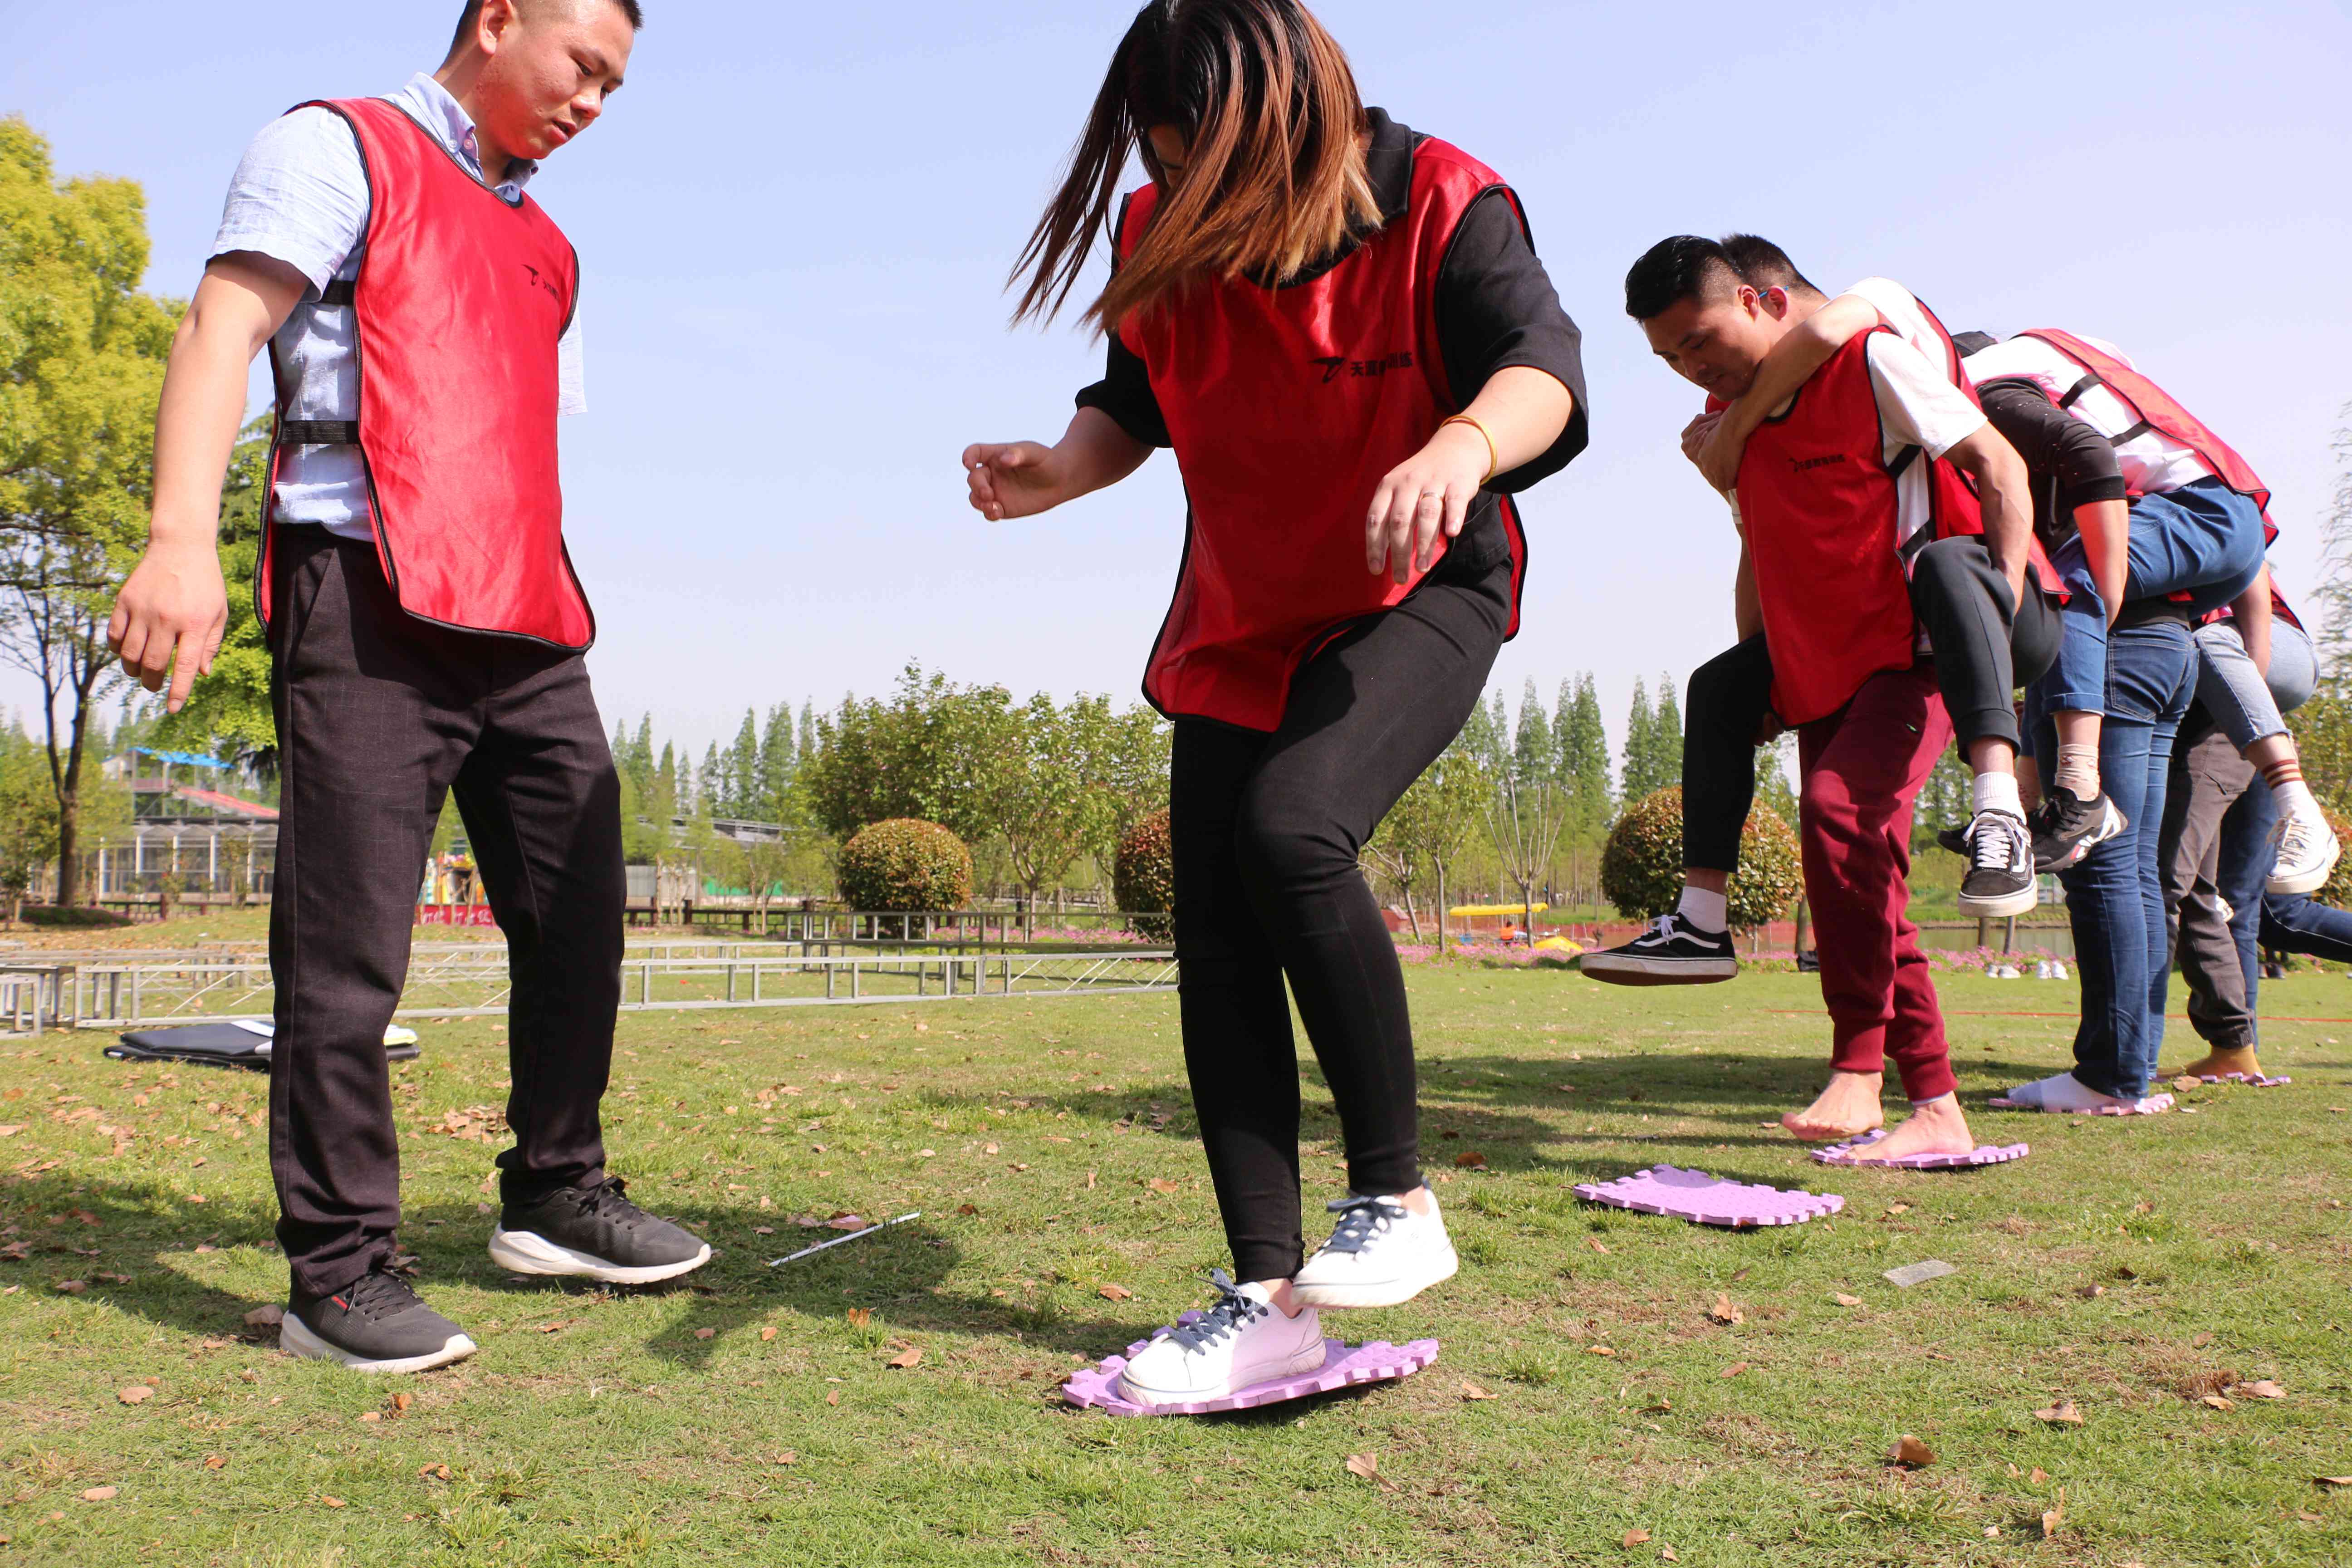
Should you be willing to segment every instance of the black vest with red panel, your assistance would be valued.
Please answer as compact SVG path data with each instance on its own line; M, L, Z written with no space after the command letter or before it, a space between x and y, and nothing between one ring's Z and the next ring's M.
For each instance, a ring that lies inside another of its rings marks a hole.
M1414 146L1408 206L1322 273L1273 288L1244 279L1198 280L1120 325L1121 341L1143 361L1184 479L1190 510L1186 545L1173 599L1147 668L1143 693L1164 714L1209 718L1262 732L1280 724L1295 669L1342 626L1397 605L1420 578L1400 584L1365 568L1365 516L1381 478L1418 451L1476 389L1448 386L1434 311L1439 273L1456 228L1479 195L1505 186L1496 174L1444 142L1423 137ZM1159 201L1157 185L1132 193L1120 219L1117 252L1123 261L1140 244ZM1513 607L1507 635L1515 635L1526 544L1512 499L1496 497L1513 557Z
M352 294L358 414L354 429L286 419L287 376L278 374L279 415L270 463L273 491L280 450L291 442L355 442L362 450L379 562L404 612L425 621L582 649L593 643L595 622L564 547L556 429L560 399L559 346L577 300L577 257L559 228L526 195L512 205L481 182L404 110L382 99L318 102L352 127L371 192L364 255ZM265 623L270 615L270 528L267 529L256 598Z

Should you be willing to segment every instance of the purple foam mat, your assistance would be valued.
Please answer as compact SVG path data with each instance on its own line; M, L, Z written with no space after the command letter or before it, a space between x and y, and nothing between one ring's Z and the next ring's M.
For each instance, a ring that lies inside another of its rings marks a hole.
M2210 1085L2235 1083L2260 1088L2284 1087L2292 1083L2292 1077L2279 1076L2252 1075L2242 1073L2231 1073L2224 1075L2203 1075L2197 1081Z
M2030 1152L2030 1145L2022 1142L2007 1145L1980 1145L1967 1155L1917 1154L1893 1159L1873 1158L1865 1151L1886 1136L1885 1130L1875 1130L1859 1138L1811 1152L1812 1160L1827 1164L1852 1167L1929 1170L1964 1169L2012 1162L2024 1158Z
M1582 1184L1572 1188L1575 1196L1611 1206L1681 1218L1696 1223L1738 1228L1801 1224L1840 1212L1845 1201L1842 1195L1740 1184L1699 1171L1664 1165L1603 1184Z
M2113 1116L2148 1115L2168 1112L2174 1109L2174 1097L2168 1093L2148 1096L2133 1104L2100 1107L2095 1110L2058 1110L2000 1097L1991 1098L1987 1103L1993 1108L2057 1114Z
M1062 1398L1075 1406L1099 1408L1114 1417L1212 1414L1290 1401L1353 1385L1404 1378L1436 1361L1441 1347L1438 1340L1416 1340L1401 1346L1381 1340L1352 1348L1338 1339L1325 1339L1325 1363L1316 1370L1256 1384L1215 1399L1146 1406L1129 1400L1119 1393L1118 1379L1129 1359L1146 1348L1149 1340L1130 1345L1124 1355L1112 1355L1095 1367L1076 1372L1061 1386ZM1200 1312L1187 1312L1179 1319L1178 1327L1198 1321Z

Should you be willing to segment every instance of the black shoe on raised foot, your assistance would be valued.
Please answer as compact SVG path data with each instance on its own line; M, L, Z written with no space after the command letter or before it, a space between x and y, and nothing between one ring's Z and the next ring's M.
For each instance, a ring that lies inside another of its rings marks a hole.
M400 1275L381 1265L340 1290L315 1297L296 1291L280 1326L280 1348L299 1358L330 1360L358 1371L392 1373L417 1373L472 1355L478 1346L458 1326L426 1305Z
M607 1283L645 1284L673 1279L702 1266L712 1257L710 1247L675 1223L648 1214L625 1199L624 1181L610 1177L592 1189L562 1188L530 1205L506 1205L488 1247L493 1260L514 1273L544 1276L579 1276Z
M1977 813L1967 833L1970 861L1957 899L1960 914L1978 917L2004 918L2030 912L2039 900L2032 837L2024 819L2003 810L1989 810Z
M1646 933L1619 947L1586 953L1578 962L1582 973L1596 981L1622 985L1657 985L1716 983L1736 978L1739 966L1729 932L1707 932L1687 922L1676 912L1659 917Z
M2046 872L2063 871L2077 864L2096 846L2126 831L2129 825L2118 807L2103 792L2087 801L2063 787L2053 787L2031 819L2036 870Z

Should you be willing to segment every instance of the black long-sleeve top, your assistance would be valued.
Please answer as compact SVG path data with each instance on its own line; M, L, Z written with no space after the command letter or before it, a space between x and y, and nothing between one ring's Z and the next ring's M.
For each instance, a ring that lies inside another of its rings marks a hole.
M2075 533L2074 509L2095 501L2126 500L2126 489L2112 444L2092 426L2058 407L2032 382L2020 378L2000 378L1978 384L1978 395L1988 419L2026 463L2032 481L2035 528L2046 549L2053 549Z

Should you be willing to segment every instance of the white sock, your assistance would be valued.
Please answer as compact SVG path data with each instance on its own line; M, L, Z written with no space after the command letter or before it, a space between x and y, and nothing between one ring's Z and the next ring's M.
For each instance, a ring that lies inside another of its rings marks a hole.
M1686 884L1681 895L1676 913L1688 923L1709 933L1720 933L1727 929L1727 897L1725 892L1706 890Z
M1996 809L2021 818L2025 816L2015 774L1987 772L1975 774L1973 788L1973 808L1976 814Z
M2090 1089L2069 1072L2062 1072L2010 1091L2009 1099L2050 1112L2092 1111L2133 1102Z
M2324 815L2315 796L2304 781L2296 779L2273 787L2273 794L2279 805L2287 815L2313 822L2324 822Z

